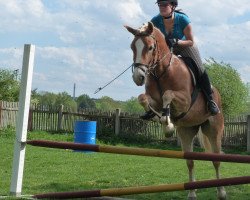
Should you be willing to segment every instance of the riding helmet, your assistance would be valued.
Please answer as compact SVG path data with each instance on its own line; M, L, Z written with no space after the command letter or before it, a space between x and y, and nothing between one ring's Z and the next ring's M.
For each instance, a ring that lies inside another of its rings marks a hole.
M167 1L173 5L177 7L178 5L178 0L157 0L156 4L157 3L164 1Z

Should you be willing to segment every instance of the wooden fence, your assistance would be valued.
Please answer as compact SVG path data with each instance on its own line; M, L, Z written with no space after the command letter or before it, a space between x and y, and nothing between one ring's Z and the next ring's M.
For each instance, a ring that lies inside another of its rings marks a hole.
M162 132L162 125L156 122L145 121L138 118L138 116L132 116L125 113L122 113L118 110L111 112L103 112L96 110L83 110L76 113L63 109L63 106L56 108L41 106L31 106L30 111L28 128L30 131L34 131L38 130L52 132L62 132L73 133L74 127L74 122L78 120L90 120L97 121L97 136L112 137L112 135L117 135L124 138L133 140L140 139L138 140L159 141L165 141L166 139ZM222 146L237 146L246 147L250 152L250 115L234 117L225 117L225 125L224 134L222 142ZM18 103L12 102L0 102L0 127L2 128L10 126L15 126L16 122L16 117L18 109ZM176 134L169 140L176 143L177 140L177 135Z
M18 110L18 103L16 102L10 102L0 101L0 127L3 127L16 126L16 118Z

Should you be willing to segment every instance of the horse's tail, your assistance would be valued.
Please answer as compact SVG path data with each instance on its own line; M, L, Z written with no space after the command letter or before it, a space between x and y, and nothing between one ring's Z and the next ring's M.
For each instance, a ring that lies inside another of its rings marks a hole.
M205 152L209 152L210 154L212 152L212 148L210 143L208 137L202 133L201 128L200 128L198 133L198 137L201 147L205 149Z

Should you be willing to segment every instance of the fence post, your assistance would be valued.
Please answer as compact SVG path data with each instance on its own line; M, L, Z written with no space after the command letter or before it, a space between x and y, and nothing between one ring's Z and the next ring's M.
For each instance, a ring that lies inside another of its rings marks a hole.
M28 124L28 131L33 131L33 112L32 105L29 110Z
M120 109L116 109L115 116L115 135L119 135L120 129L120 114L121 110Z
M61 131L62 129L62 125L63 111L63 107L65 107L61 104L59 108L58 115L58 124L57 131Z
M250 152L250 115L248 115L247 118L247 152Z

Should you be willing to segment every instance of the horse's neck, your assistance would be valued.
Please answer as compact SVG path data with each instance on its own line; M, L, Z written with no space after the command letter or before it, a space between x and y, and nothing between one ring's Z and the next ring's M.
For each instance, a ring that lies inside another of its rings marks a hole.
M166 42L165 37L160 31L161 30L155 30L155 33L156 39L158 43L158 60L157 75L161 76L163 74L167 72L167 69L171 64L173 56Z
M158 68L159 73L162 73L168 68L171 63L172 59L172 54L169 49L167 45L166 44L162 44L158 46L160 47L159 50L159 61L160 61L158 65L159 65Z
M168 72L169 74L168 79L172 79L170 80L168 80L174 84L172 85L178 86L179 90L181 88L182 90L187 92L189 93L191 92L193 87L192 82L191 75L187 67L177 56L173 54L172 57Z

